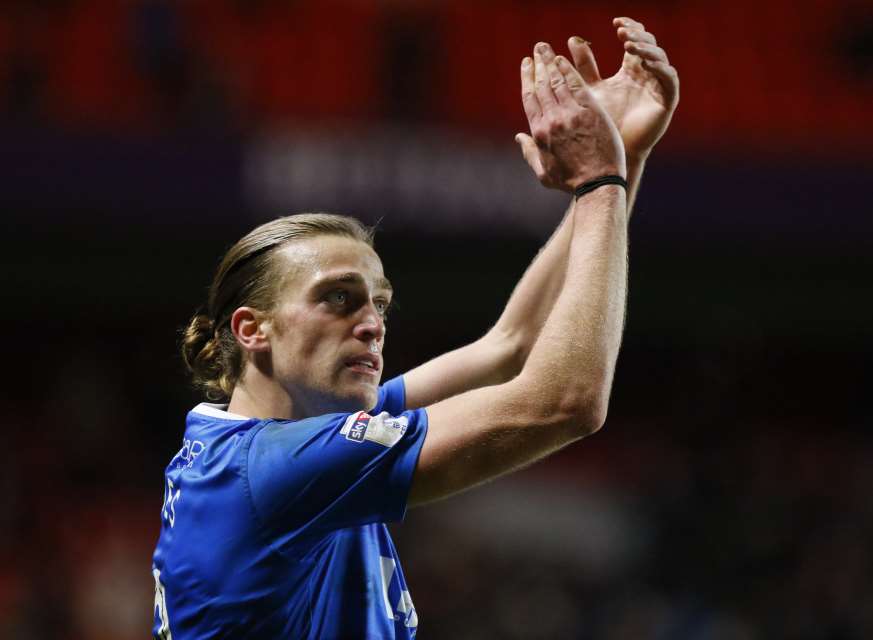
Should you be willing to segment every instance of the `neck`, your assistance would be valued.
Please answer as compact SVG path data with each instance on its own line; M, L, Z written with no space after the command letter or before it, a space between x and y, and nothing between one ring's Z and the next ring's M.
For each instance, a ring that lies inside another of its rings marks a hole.
M240 415L262 419L299 419L304 416L295 415L295 409L293 401L286 391L274 381L266 377L254 367L247 366L239 382L237 383L231 396L228 411Z

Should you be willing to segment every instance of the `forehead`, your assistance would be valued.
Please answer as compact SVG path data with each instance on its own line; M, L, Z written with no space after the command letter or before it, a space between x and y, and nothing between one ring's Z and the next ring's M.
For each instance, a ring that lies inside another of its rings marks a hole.
M365 243L355 239L342 236L325 235L292 242L279 250L284 260L280 267L283 272L283 288L291 285L305 289L317 285L324 280L337 278L351 274L359 274L371 289L383 288L386 283L382 263L375 251Z

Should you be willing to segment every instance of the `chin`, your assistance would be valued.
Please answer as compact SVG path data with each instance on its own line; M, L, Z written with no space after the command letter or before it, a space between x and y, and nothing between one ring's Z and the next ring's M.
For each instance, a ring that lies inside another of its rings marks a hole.
M378 392L376 388L369 388L365 389L356 389L340 397L335 397L333 402L334 406L332 410L336 412L344 412L351 413L361 411L369 411L373 409L378 399Z
M369 389L364 392L357 394L354 399L355 407L354 411L365 411L369 412L376 404L378 397L378 393L376 389Z

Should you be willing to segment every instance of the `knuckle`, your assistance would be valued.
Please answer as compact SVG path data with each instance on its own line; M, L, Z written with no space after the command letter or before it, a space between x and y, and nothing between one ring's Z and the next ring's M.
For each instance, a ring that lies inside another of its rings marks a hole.
M556 118L551 120L549 124L549 129L550 133L563 133L567 128L567 121L563 118Z

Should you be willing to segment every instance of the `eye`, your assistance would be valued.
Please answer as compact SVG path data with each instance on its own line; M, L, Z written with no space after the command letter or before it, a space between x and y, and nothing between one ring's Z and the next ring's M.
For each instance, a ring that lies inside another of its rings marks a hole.
M338 306L344 306L348 301L348 292L344 290L333 290L326 295L325 300L330 304Z
M383 319L386 317L391 307L391 301L384 299L374 299L374 305L377 311Z

